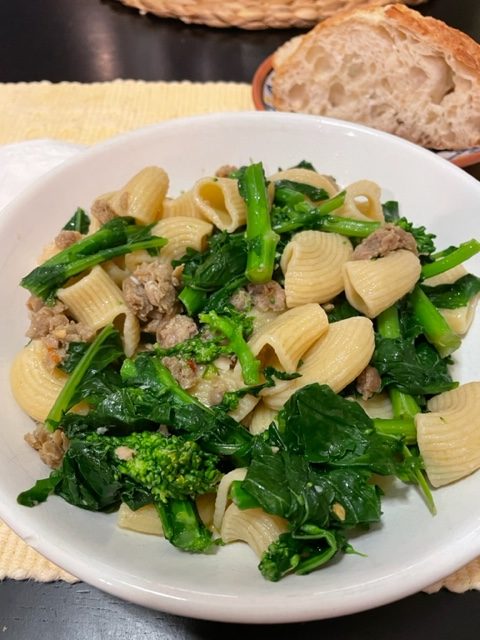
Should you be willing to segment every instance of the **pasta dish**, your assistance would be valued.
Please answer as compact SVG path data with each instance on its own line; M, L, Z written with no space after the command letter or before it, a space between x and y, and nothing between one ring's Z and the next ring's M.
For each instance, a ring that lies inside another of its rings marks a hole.
M480 381L458 385L448 368L472 322L480 281L462 264L480 250L480 242L474 238L454 247L436 249L435 236L408 219L396 201L382 202L380 185L365 179L341 188L332 177L319 172L306 161L266 177L262 162L240 167L223 166L213 176L201 177L181 195L171 196L167 171L155 166L146 167L121 187L96 198L88 213L79 208L41 254L38 266L20 282L30 292L28 342L15 358L11 370L11 385L17 403L37 424L25 437L52 472L18 496L19 503L32 508L53 494L82 509L116 513L120 528L162 536L179 549L191 553L211 553L221 545L243 540L255 551L263 577L274 582L291 573L308 574L342 553L360 553L350 542L351 534L381 521L382 477L394 477L422 494L428 508L435 514L434 489L456 481L480 469Z

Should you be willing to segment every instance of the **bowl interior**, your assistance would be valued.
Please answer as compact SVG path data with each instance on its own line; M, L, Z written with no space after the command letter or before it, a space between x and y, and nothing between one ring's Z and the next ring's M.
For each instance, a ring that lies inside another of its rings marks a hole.
M170 175L172 196L191 186L195 180L225 164L238 165L263 160L267 173L307 159L320 171L334 176L342 186L365 177L381 184L384 199L398 199L402 214L436 233L438 248L473 238L479 227L478 218L480 183L433 154L400 139L356 125L302 115L266 113L245 113L209 116L173 121L135 132L88 150L48 175L3 211L0 220L0 264L5 305L0 318L0 387L3 400L3 418L0 430L0 516L36 549L79 578L131 601L182 615L228 621L259 622L299 621L345 614L382 604L415 592L447 574L480 553L480 477L479 473L434 493L439 515L432 517L415 489L395 484L389 487L383 502L384 523L353 539L354 546L367 557L350 555L307 577L291 577L275 584L265 582L256 568L257 560L250 549L239 543L218 550L214 557L183 554L160 539L119 530L115 525L115 515L96 514L76 509L55 497L33 510L16 505L15 496L49 471L22 439L33 425L15 405L9 387L9 363L25 342L27 293L17 285L23 275L34 266L36 257L78 206L88 209L95 196L117 188L142 167L153 164L164 167ZM463 382L478 379L480 324L477 320L455 358L454 376ZM480 261L473 258L470 269L479 271Z

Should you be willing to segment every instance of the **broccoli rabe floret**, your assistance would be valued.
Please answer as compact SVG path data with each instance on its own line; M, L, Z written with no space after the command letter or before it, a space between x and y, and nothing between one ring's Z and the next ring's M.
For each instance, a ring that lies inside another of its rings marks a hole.
M307 524L295 533L287 532L280 535L275 541L271 543L262 556L259 566L259 570L266 579L276 582L289 573L304 575L327 563L336 553L342 549L347 552L351 552L352 548L347 544L342 533L325 530L314 525Z
M221 478L221 474L217 468L219 459L216 455L202 451L196 442L175 436L166 436L159 432L139 432L123 437L112 438L120 473L127 476L150 491L155 501L165 502L169 499L179 499L206 493L213 490Z

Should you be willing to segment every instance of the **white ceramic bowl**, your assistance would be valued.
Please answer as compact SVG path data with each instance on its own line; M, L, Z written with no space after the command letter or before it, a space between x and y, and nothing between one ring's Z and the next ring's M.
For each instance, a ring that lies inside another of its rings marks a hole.
M414 487L396 486L383 500L384 517L381 525L354 539L355 547L367 557L349 555L306 577L291 576L275 584L265 581L256 568L257 561L250 549L240 543L221 548L214 556L192 556L176 550L161 539L128 532L115 527L115 515L96 514L77 509L55 497L32 510L16 505L16 495L49 472L22 439L32 425L13 402L7 376L12 358L25 342L27 315L23 307L28 294L17 285L21 277L32 267L41 247L49 241L78 205L88 208L95 196L119 187L135 172L147 164L159 164L170 173L173 194L222 165L263 160L268 172L306 159L344 185L364 177L382 184L384 198L400 200L401 213L436 232L439 248L479 235L480 184L461 170L429 152L397 138L356 125L308 116L252 112L177 120L134 132L90 149L49 174L2 213L0 220L0 259L2 279L3 309L0 319L0 344L2 415L0 430L0 516L34 548L84 581L136 603L181 615L225 621L258 622L289 622L332 617L374 607L408 595L445 576L480 553L480 472L434 493L439 515L432 517ZM454 376L464 382L479 378L480 322L476 322L455 360ZM469 266L479 272L480 261L474 258Z

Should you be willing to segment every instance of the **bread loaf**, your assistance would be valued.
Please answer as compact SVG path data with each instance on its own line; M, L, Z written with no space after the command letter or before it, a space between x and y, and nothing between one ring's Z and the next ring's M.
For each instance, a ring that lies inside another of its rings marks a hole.
M340 13L319 24L306 34L288 41L273 56L274 75L272 81L273 103L277 110L323 115L360 123L393 133L432 149L459 149L480 144L480 45L465 34L436 19L424 17L418 12L399 4L385 6L370 6Z

